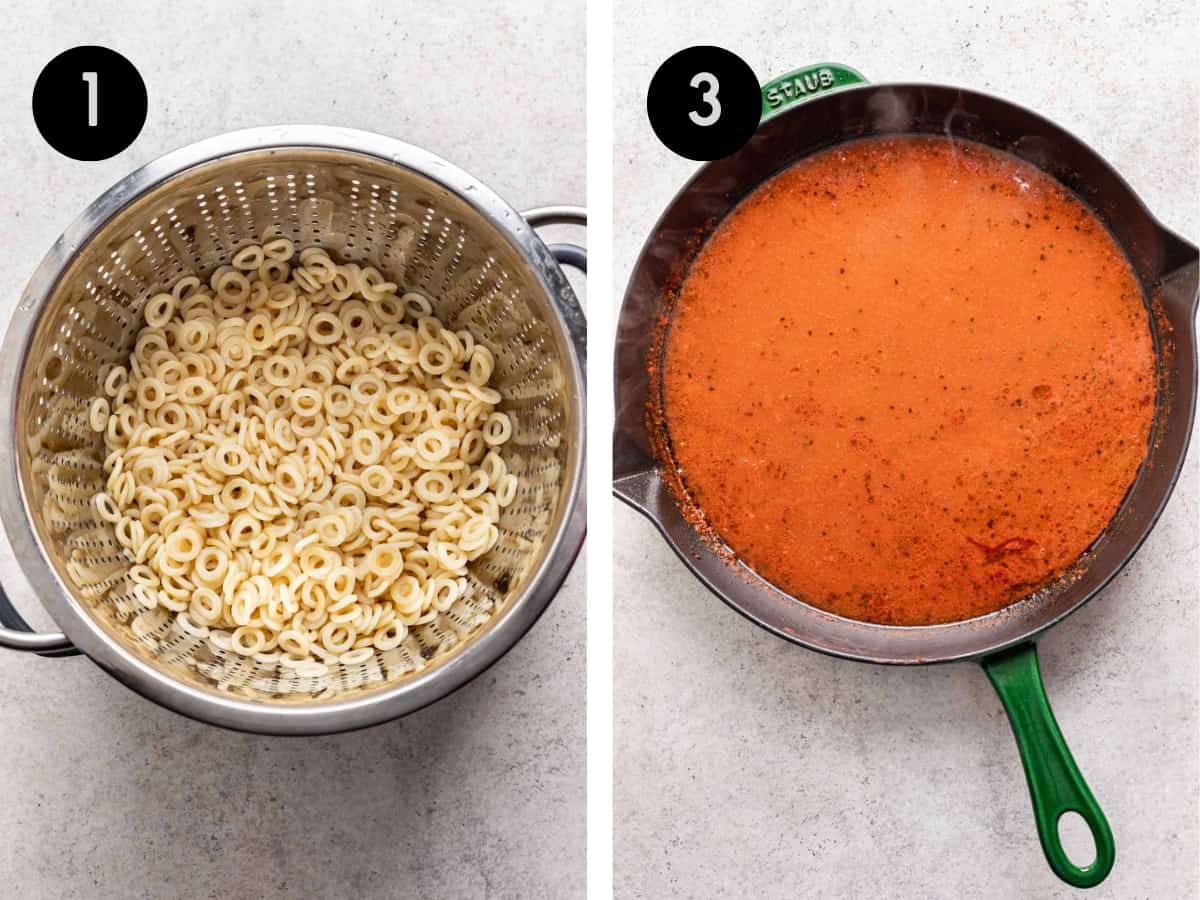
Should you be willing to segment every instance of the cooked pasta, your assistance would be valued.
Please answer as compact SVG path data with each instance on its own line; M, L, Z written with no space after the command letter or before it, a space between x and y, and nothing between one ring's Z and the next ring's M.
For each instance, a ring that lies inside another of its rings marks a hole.
M129 573L144 606L166 609L185 633L207 637L215 647L247 656L277 651L299 661L355 663L401 644L410 628L432 621L468 591L467 566L498 544L500 511L515 501L518 483L498 452L514 432L509 414L497 409L501 394L488 386L496 360L468 331L452 331L434 316L427 296L401 290L372 267L336 263L319 247L295 252L289 239L275 238L240 250L205 283L192 274L145 301L143 326L127 364L103 373L102 393L87 410L88 426L104 434L106 489L92 498L95 520L110 527L133 565Z

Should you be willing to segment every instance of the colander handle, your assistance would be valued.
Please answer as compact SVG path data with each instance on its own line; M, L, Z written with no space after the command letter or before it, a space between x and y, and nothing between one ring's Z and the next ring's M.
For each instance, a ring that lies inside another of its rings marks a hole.
M534 208L521 214L531 226L535 228L547 225L565 224L587 226L587 213L584 207L566 205L559 205ZM571 266L586 274L587 270L587 249L577 244L557 243L548 245L549 250L560 264Z
M79 651L75 649L67 637L61 633L36 633L17 611L2 588L0 588L0 623L5 627L0 627L0 647L16 650L32 652L51 658L78 655Z

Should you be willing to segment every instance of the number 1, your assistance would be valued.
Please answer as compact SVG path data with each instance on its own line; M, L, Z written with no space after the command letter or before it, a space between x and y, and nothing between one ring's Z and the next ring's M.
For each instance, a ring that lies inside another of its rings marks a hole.
M721 117L721 105L717 98L719 83L715 76L708 72L700 72L695 75L689 85L694 88L704 86L704 92L701 97L701 101L708 105L709 111L703 115L694 110L689 113L689 118L697 125L704 127L714 124Z
M84 72L81 79L88 84L88 126L93 127L97 126L98 122L98 103L97 92L98 76L96 72Z

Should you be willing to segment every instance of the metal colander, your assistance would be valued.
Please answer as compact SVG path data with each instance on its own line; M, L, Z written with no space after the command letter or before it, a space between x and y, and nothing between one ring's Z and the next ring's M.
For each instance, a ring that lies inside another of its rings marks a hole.
M94 204L48 255L21 300L4 343L3 364L14 389L0 421L6 470L0 477L0 514L23 576L66 634L62 636L7 634L7 644L44 651L76 646L141 692L184 713L235 727L288 733L339 730L402 714L449 693L507 650L540 614L564 577L583 537L583 315L556 259L582 266L583 250L565 244L550 249L532 232L532 224L581 220L574 208L556 207L520 215L467 174L424 151L376 135L331 128L281 127L231 133L170 154L120 182ZM103 485L104 438L88 427L87 410L109 365L124 363L132 350L145 301L189 272L204 276L265 235L283 235L302 247L319 245L340 261L373 265L403 288L424 292L448 327L467 330L497 358L492 382L515 428L501 455L520 482L516 500L502 513L498 546L471 565L465 595L436 620L412 629L403 644L358 663L296 668L281 653L246 657L219 648L203 634L187 634L163 609L145 609L135 598L127 560L110 528L93 517L89 500ZM4 585L11 591L14 572L3 572Z

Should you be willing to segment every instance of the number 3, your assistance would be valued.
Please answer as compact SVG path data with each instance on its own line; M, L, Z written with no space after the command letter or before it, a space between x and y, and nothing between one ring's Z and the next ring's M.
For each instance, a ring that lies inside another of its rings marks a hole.
M708 105L709 111L702 115L694 110L689 113L689 118L697 125L704 127L714 124L721 117L721 106L717 96L719 88L719 83L715 76L707 72L700 72L693 77L690 83L691 88L704 87L704 92L700 98L702 102Z
M97 96L98 74L95 72L84 72L81 79L88 84L88 126L95 127L98 123L98 109Z

